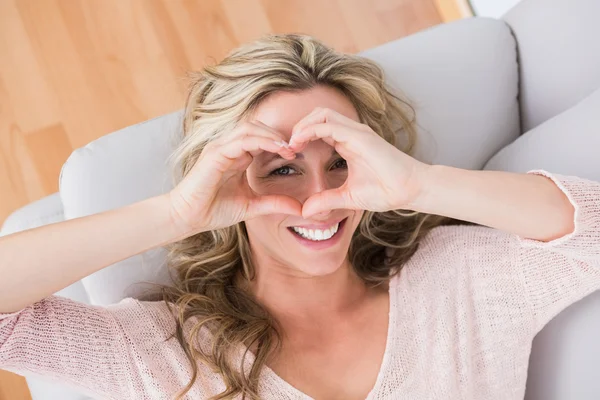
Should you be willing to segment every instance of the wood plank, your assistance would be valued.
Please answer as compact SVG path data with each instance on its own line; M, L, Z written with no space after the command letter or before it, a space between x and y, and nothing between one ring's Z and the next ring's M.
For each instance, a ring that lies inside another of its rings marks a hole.
M48 83L45 69L39 58L35 48L29 39L29 35L21 18L21 14L15 3L11 1L0 1L0 54L2 61L0 65L0 76L3 80L4 87L4 94L12 108L14 121L22 131L36 130L59 121L60 117L56 105L56 99L52 90Z
M12 211L46 195L42 188L41 179L33 165L32 158L27 149L23 139L23 135L16 121L4 81L0 78L0 198L0 225Z
M26 379L20 375L14 374L8 371L0 370L0 400L32 400L31 395L27 385Z
M45 195L49 195L59 190L59 178L61 169L73 150L62 124L57 124L25 135L24 141L30 154L34 154L33 160L36 170L42 181L42 185Z
M468 2L468 0L433 0L439 14L444 22L448 22L463 18L472 17L473 13L471 7Z

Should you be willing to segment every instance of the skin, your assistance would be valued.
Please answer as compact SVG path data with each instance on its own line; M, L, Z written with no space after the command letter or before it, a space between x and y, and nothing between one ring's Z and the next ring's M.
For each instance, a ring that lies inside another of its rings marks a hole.
M281 377L310 396L317 398L364 399L375 383L384 352L388 325L389 300L387 286L369 290L354 272L348 259L348 250L352 235L359 223L364 210L336 209L314 215L307 219L298 216L275 213L254 218L245 222L257 271L251 287L258 300L269 310L282 326L284 333L282 352L267 365ZM246 173L250 187L259 194L287 194L302 203L316 193L341 186L347 178L347 168L341 156L331 154L334 148L323 140L316 140L308 143L302 151L304 159L265 161L266 152L255 158ZM279 131L289 142L295 124L317 107L326 107L358 122L359 117L351 102L336 89L321 86L300 92L276 92L262 102L253 115L253 119ZM316 251L299 244L287 227L340 219L348 218L340 241L333 247ZM268 176L273 171L281 175Z

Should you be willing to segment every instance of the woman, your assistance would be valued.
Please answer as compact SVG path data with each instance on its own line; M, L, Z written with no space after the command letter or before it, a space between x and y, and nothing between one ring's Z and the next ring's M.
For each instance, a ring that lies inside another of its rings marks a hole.
M416 137L410 107L385 86L382 70L373 62L357 56L339 54L308 35L268 35L232 52L221 63L196 74L185 108L184 139L174 155L183 175L171 192L122 208L14 234L0 240L0 306L0 367L14 371L30 371L67 381L95 397L117 399L441 399L523 399L529 354L533 337L553 316L575 301L600 288L600 183L538 170L523 174L494 171L473 171L423 163L409 156ZM108 307L92 306L51 295L58 290L113 263L157 246L168 246L170 268L177 273L177 286L161 288L162 302L129 298ZM397 135L408 143L404 148L396 145Z

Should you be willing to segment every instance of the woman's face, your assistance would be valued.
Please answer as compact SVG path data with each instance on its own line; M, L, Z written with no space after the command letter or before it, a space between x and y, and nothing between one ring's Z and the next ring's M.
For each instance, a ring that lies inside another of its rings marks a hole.
M288 214L271 214L247 220L246 225L253 256L259 268L274 266L286 273L301 276L317 276L330 274L340 268L346 259L351 238L363 214L363 210L336 209L313 216L308 220ZM347 166L345 160L335 152L334 148L321 140L310 142L302 152L297 154L295 160L286 160L267 152L262 153L254 159L247 171L248 184L257 194L283 194L293 197L302 203L315 193L341 186L347 178ZM270 95L262 102L249 120L257 120L280 132L288 142L293 126L317 107L329 108L357 121L359 117L351 102L341 92L329 87L320 86L301 92L277 92ZM300 228L306 237L294 231L293 227ZM330 239L322 240L330 235L337 229Z

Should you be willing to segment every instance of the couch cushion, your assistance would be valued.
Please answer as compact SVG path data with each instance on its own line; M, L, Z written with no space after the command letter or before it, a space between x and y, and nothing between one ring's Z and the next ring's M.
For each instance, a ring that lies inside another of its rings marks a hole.
M65 219L70 219L97 213L120 207L167 192L173 185L168 158L180 139L182 118L182 111L177 111L115 132L92 142L84 147L74 151L62 167L60 178L60 192L63 204ZM167 271L163 266L165 259L165 251L161 248L156 248L119 262L82 279L83 284L92 304L109 305L127 297L138 297L148 286L137 282L145 281L169 283Z
M577 175L586 178L600 181L600 158L598 154L600 147L600 121L597 114L600 109L600 89L597 90L568 110L552 118L526 133L500 151L485 165L485 169L524 172L530 169L541 168L565 174Z
M63 207L59 193L55 193L28 204L11 213L8 218L4 221L0 230L0 236L8 235L17 232L28 229L32 229L41 226L62 221L64 218Z
M397 40L360 53L380 63L385 71L389 83L407 94L416 108L421 140L416 157L430 163L440 163L479 170L491 156L519 135L517 95L517 72L515 43L506 24L500 21L486 18L473 18L435 27L409 37ZM60 180L60 190L67 219L88 215L123 206L168 191L172 186L166 160L180 136L181 112L176 112L119 131L101 138L74 152L63 167ZM169 282L164 267L164 250L154 249L113 265L83 279L91 302L95 304L114 304L126 296L137 297L144 286L130 284L143 280Z
M598 364L600 357L600 343L597 339L600 335L600 290L564 310L544 327L533 342L527 386L526 399L558 400L563 399L596 399L600 389L600 382L597 378ZM600 148L600 121L597 117L600 109L600 88L570 109L552 118L523 135L513 143L501 151L485 166L485 170L504 170L518 172L525 172L530 169L540 168L559 173L579 176L600 182L600 158L597 153Z

